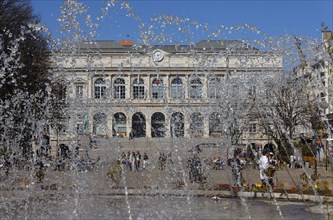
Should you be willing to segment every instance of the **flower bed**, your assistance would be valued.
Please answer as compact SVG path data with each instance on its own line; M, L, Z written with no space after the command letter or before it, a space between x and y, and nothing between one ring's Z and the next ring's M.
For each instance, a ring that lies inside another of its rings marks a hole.
M221 191L234 191L255 192L265 192L269 191L268 187L266 185L260 184L253 184L251 185L245 184L241 187L231 187L230 184L217 184L214 188L214 190ZM278 193L299 194L311 195L315 195L315 194L312 187L307 186L299 187L291 186L291 187L287 189L288 188L273 187L273 192ZM318 195L328 196L332 196L333 198L333 191L327 188L320 188L317 184L313 187L316 189Z

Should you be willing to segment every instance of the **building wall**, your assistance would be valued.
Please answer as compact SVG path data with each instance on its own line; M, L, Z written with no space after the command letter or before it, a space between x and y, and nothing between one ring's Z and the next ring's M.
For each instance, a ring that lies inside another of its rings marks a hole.
M216 77L222 80L227 75L238 75L247 76L255 73L265 75L273 74L282 69L282 58L268 53L262 53L256 50L250 51L242 51L230 53L227 51L211 52L192 54L194 52L180 53L159 49L143 53L126 51L114 53L111 48L106 52L101 50L97 53L81 53L76 57L57 59L57 65L62 67L59 75L66 79L67 84L66 95L69 106L70 118L66 123L68 128L59 135L52 131L53 140L68 141L68 132L78 129L79 133L93 135L99 135L94 126L95 117L101 113L105 116L104 120L106 129L104 135L109 137L120 136L129 137L133 125L132 121L134 113L141 113L145 121L145 137L152 138L152 117L154 113L162 113L165 118L165 137L170 137L175 135L171 130L172 114L181 113L184 118L183 136L187 138L194 137L221 137L221 132L210 132L209 125L209 116L216 111L213 107L218 99L209 96L211 87L210 79ZM139 99L133 98L133 81L142 78L144 82L144 97ZM184 91L184 98L172 98L172 80L181 80ZM118 132L114 129L116 113L122 113L126 118L126 132ZM152 94L153 79L163 80L163 98L154 98ZM118 77L125 81L125 98L115 98L115 81ZM191 97L191 83L192 79L200 79L202 90L198 97ZM99 78L105 81L105 96L101 98L95 98L96 82ZM191 120L192 113L199 113L202 118L202 131L193 131L190 123L197 123L201 125L197 120ZM250 132L242 137L254 142L268 139L258 132ZM160 62L154 61L154 51L162 52L164 56ZM82 96L77 89L78 85L82 90Z

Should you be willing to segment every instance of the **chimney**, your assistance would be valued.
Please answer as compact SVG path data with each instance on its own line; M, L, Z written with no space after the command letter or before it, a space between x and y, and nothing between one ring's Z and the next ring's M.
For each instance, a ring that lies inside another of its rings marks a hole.
M129 40L120 40L119 43L121 46L128 47L132 47L134 45L133 41Z
M332 41L333 39L333 32L329 30L325 30L327 29L323 30L322 31L322 39L323 43L325 41Z

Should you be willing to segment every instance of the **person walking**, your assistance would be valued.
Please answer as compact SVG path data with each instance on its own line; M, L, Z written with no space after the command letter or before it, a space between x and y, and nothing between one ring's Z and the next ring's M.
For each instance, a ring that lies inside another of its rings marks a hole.
M270 162L270 153L267 149L263 152L263 156L261 157L259 161L260 177L261 180L263 185L266 186L268 185L273 186L273 178L276 167L272 164Z
M137 164L136 159L137 161L136 153L134 151L132 152L131 161L132 171L138 171L137 166Z
M241 187L245 181L242 175L242 169L244 165L244 161L241 158L241 156L242 150L238 148L239 149L235 149L233 158L229 159L229 161L228 165L231 167L232 177L233 186Z
M140 167L141 157L141 155L139 151L137 151L136 156L136 162L135 160L136 164L136 170L138 171Z
M148 165L148 161L149 159L147 153L145 152L143 156L143 169L144 171L147 165Z
M290 155L290 161L289 168L294 169L295 167L295 159L294 155Z
M264 153L263 151L263 155L260 158L259 162L260 178L263 185L267 184L266 183L266 179L269 178L265 175L264 170L268 167L269 163L269 151L267 150L266 149Z
M200 182L201 169L201 162L200 157L199 157L197 152L195 151L191 152L193 153L192 158L191 157L188 161L189 165L189 178L191 182L191 183Z
M126 170L130 169L128 170L132 171L131 163L130 159L131 161L131 153L132 152L128 151L125 159Z

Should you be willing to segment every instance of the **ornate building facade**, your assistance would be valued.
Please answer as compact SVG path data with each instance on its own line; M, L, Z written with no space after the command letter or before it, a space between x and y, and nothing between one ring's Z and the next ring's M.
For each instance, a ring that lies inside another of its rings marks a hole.
M225 40L201 41L195 45L170 45L136 46L129 40L124 40L119 42L111 41L99 41L83 46L75 57L65 58L60 62L63 81L62 95L69 106L69 114L59 132L52 131L52 140L64 142L69 131L79 134L87 134L96 136L119 137L135 137L159 138L182 137L186 138L197 137L221 137L223 130L222 121L216 102L223 100L221 83L230 75L246 77L252 74L266 75L274 74L282 69L282 58L268 52L264 52L236 40ZM249 123L249 130L244 137L249 138L256 142L267 139L261 135L255 121Z

